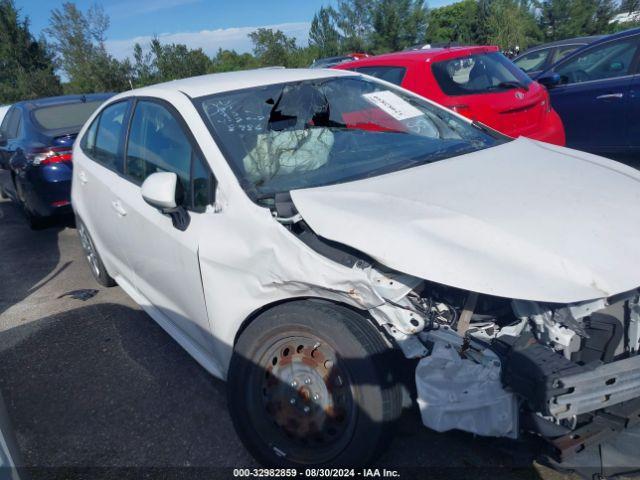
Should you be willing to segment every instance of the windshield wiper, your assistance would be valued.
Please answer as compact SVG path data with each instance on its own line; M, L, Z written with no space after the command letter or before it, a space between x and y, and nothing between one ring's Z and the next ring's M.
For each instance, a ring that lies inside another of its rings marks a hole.
M520 82L516 81L504 81L490 88L495 88L512 89L514 88L523 89L526 91L530 90L528 86Z

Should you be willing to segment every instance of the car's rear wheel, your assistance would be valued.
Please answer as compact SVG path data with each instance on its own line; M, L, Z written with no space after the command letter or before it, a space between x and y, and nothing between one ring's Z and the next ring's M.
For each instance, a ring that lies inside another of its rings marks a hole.
M228 376L229 407L236 430L248 450L263 464L277 466L355 466L368 464L388 442L390 428L401 412L401 390L393 368L396 352L387 345L380 333L366 318L345 307L322 301L306 300L279 305L259 315L244 331L236 344Z
M76 226L80 239L83 250L91 271L94 277L98 283L106 287L111 287L116 285L115 281L108 273L104 265L92 239L83 221L76 216Z
M27 203L22 186L14 177L14 182L17 200L20 207L27 222L29 226L32 230L38 230L44 228L46 225L46 219L32 212Z

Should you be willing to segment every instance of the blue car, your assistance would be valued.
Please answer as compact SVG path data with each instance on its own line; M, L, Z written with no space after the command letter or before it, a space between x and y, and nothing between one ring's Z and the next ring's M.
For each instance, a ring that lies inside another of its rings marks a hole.
M548 88L552 105L563 121L566 135L566 143L568 147L607 156L640 156L640 86L639 63L640 27L608 36L575 51L541 74L536 80Z
M576 50L596 41L604 37L601 35L599 36L579 37L561 40L535 46L530 48L519 55L512 60L514 64L524 71L530 77L535 80L541 73Z
M10 182L0 187L2 195L10 198L21 206L31 227L36 228L41 226L46 218L71 212L70 197L72 170L72 145L82 126L99 105L113 94L94 94L90 95L72 95L25 101L13 104L0 124L0 167L10 171Z

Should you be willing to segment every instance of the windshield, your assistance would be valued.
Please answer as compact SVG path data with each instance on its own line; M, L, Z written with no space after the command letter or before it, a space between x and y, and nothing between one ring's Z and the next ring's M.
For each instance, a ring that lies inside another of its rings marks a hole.
M532 80L502 54L498 52L479 54L437 62L433 64L432 71L442 91L447 95L454 96L498 92L514 88L527 88Z
M505 142L506 138L477 127L445 110L395 88L358 76L351 76L273 85L223 93L195 100L196 106L209 125L216 140L247 193L254 199L267 198L275 193L360 179L487 148Z

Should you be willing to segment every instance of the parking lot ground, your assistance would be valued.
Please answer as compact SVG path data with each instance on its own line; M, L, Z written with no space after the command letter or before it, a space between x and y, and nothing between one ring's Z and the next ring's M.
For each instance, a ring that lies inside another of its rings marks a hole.
M5 199L0 202L0 386L25 466L36 468L29 472L31 478L72 478L88 467L101 468L85 478L122 478L122 470L109 470L113 467L156 468L185 467L257 467L236 436L227 409L224 383L210 376L118 287L104 289L93 280L86 264L74 227L60 223L39 231L30 231L16 206ZM395 440L377 463L378 468L420 467L422 478L565 478L560 474L535 463L530 445L478 437L460 432L438 434L422 427L418 413L410 410L401 420ZM96 289L98 294L84 301L66 293L84 289ZM192 469L180 469L178 477L187 476ZM151 473L145 478L156 478L157 470L143 470ZM59 476L59 468L72 468Z

